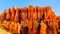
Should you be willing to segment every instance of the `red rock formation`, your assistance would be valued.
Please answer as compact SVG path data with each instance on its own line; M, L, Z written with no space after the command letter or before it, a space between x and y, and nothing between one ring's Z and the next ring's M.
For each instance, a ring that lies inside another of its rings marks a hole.
M17 7L15 7L16 12L14 18L14 22L19 22L19 12Z
M4 25L3 24L4 28L5 28L14 33L15 34L23 33L24 34L29 34L27 33L32 34L57 34L58 26L58 22L60 25L60 17L56 16L54 12L53 12L51 7L50 6L42 7L36 7L30 6L27 8L28 7L20 8L14 7L11 9L6 10L0 15L1 19L0 22L2 22L6 20L7 21L8 21L8 25L6 21L6 23L3 23ZM12 22L9 22L10 21ZM20 32L20 30L21 30L21 31Z
M11 12L9 8L7 11L6 9L6 20L10 20L11 14L10 15Z

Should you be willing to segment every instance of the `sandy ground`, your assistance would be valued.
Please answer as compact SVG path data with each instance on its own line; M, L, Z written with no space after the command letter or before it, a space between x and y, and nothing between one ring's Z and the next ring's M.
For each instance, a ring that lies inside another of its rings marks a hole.
M11 34L11 33L1 28L0 29L0 34Z

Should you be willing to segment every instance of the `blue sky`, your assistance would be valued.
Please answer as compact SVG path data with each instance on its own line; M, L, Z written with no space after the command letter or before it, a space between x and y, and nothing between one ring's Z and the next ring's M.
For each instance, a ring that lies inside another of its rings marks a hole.
M26 7L30 5L37 6L44 6L42 7L47 6L51 6L53 11L55 12L55 14L59 16L60 14L60 0L0 0L0 13L4 11L4 9L12 8L12 6L22 7Z

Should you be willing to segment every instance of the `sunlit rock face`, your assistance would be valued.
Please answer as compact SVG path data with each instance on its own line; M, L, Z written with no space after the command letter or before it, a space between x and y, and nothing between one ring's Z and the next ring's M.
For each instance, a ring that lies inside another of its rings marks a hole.
M58 23L60 24L60 17L56 16L55 13L52 11L52 8L50 6L46 6L46 7L38 7L38 6L36 6L34 7L34 6L28 6L28 7L24 7L24 8L17 8L17 7L12 7L12 9L5 9L4 12L0 15L1 18L0 19L1 19L0 22L7 21L7 23L3 23L4 28L8 29L10 32L13 32L13 34L58 34L58 26L59 26ZM7 24L8 23L8 24ZM11 26L11 27L10 27Z

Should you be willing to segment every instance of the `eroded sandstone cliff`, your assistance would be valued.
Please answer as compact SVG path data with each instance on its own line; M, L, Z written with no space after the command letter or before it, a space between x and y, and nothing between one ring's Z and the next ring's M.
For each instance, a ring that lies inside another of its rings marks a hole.
M4 28L8 30L14 34L58 34L58 22L60 25L59 21L60 23L60 17L56 16L54 12L53 12L51 7L49 6L44 7L40 7L36 6L37 7L30 6L22 8L12 7L12 9L5 9L3 13L1 14L0 15L0 22L3 23Z

